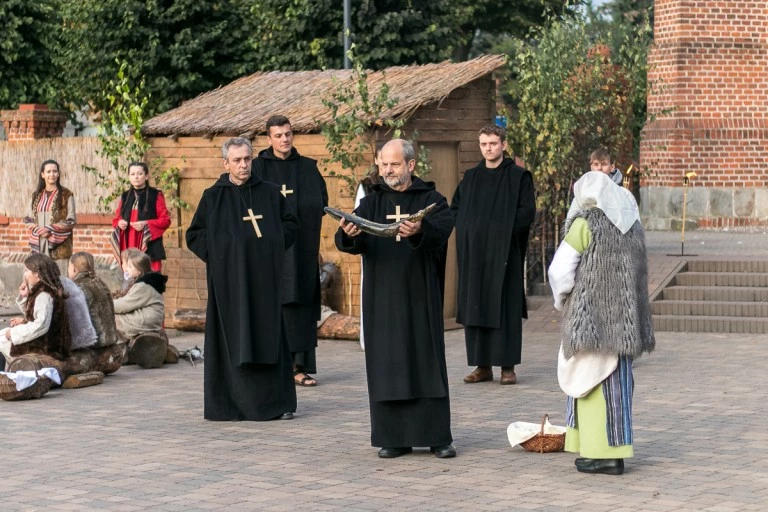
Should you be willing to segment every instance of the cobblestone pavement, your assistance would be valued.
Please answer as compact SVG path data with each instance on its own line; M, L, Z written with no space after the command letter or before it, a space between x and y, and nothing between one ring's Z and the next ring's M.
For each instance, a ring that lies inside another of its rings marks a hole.
M556 334L527 333L517 386L498 386L498 381L468 386L460 381L466 371L462 330L447 333L447 352L457 459L438 460L425 450L393 460L379 460L369 442L369 422L363 356L356 342L320 341L318 387L298 389L299 409L294 422L207 422L202 419L202 367L183 362L152 371L126 366L98 386L76 390L53 390L41 400L0 403L5 442L3 449L4 472L0 484L2 510L61 510L170 511L209 510L537 510L671 510L765 510L768 499L766 404L768 396L760 363L765 360L766 342L756 336L659 334L657 352L636 362L635 419L636 457L628 461L626 473L620 477L584 475L575 471L571 454L533 454L508 445L505 429L511 421L535 421L548 412L555 424L564 424L564 399L557 386L555 372ZM203 342L200 334L187 334L173 341L182 348Z
M2 453L4 471L0 483L0 510L149 511L233 510L240 511L408 510L429 511L471 510L708 511L768 510L768 397L762 365L768 351L768 338L758 335L657 333L657 351L635 363L635 457L627 462L627 472L620 477L576 473L571 454L533 454L508 445L505 428L512 421L537 421L548 412L554 424L564 424L564 398L556 383L557 314L544 305L526 322L523 363L517 370L519 385L500 387L496 381L466 386L461 379L467 372L462 330L447 332L446 339L455 444L459 457L440 461L424 450L393 460L378 459L369 441L369 419L363 355L356 342L321 341L318 351L319 386L298 389L299 408L294 422L207 422L202 419L202 367L183 362L152 371L126 366L98 386L76 390L53 389L43 399L24 402L0 402L0 424L5 432ZM711 257L764 257L768 248L768 234L695 232L687 237L686 250ZM678 260L665 255L679 250L679 233L649 233L650 282L661 281ZM202 335L172 333L172 342L182 349L202 344Z

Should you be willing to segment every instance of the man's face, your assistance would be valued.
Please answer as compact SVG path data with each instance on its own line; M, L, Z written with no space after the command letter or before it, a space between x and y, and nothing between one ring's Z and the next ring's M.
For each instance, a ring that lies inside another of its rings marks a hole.
M230 146L228 150L228 156L224 163L224 168L228 171L233 182L240 185L249 179L251 172L251 168L252 158L251 151L248 146Z
M268 141L276 156L283 158L286 158L290 153L293 146L293 134L290 123L280 126L271 126L267 135Z
M498 135L488 134L481 134L479 137L479 144L482 155L485 160L491 162L496 162L502 160L504 151L507 149L507 141L502 142L500 137Z
M406 190L411 185L411 175L415 167L415 160L406 162L404 158L402 148L396 144L388 144L382 149L379 164L379 174L390 188L400 191Z
M611 174L615 167L613 163L609 159L597 160L595 159L590 162L590 166L592 171L599 171L605 174Z

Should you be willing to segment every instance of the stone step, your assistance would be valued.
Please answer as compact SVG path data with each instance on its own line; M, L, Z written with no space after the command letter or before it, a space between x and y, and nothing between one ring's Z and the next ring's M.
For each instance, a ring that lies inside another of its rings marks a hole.
M653 315L654 327L655 331L678 332L727 333L762 334L768 334L768 318L747 318L715 316L687 316Z
M687 270L693 272L745 272L768 273L768 260L721 261L714 261L694 259L690 259L687 263Z
M661 294L660 300L714 301L759 302L768 302L768 288L750 287L700 286L673 286L664 289Z
M674 281L676 285L685 286L720 286L743 287L768 287L768 273L740 272L694 272L688 271L677 274Z
M652 303L652 310L654 315L699 316L732 317L739 317L743 318L756 317L768 318L768 302L744 302L703 301L660 300Z

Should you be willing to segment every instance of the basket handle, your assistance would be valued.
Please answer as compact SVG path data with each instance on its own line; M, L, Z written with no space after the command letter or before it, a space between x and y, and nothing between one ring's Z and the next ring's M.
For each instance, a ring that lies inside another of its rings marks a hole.
M39 380L40 376L38 370L38 366L42 369L42 363L36 355L30 354L25 354L24 357L20 357L14 360L10 365L9 369L13 369L14 364L17 362L28 362L32 365L32 369L35 373L37 379ZM24 371L20 369L19 371Z
M548 414L544 414L541 421L540 432L543 436L544 432L544 427L546 422L548 418Z

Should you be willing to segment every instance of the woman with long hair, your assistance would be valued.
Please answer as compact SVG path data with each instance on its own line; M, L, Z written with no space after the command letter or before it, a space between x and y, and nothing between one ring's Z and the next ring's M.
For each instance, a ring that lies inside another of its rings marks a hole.
M46 160L41 164L37 187L32 195L31 202L31 214L23 220L26 227L30 231L29 244L32 252L45 254L55 260L62 274L66 274L68 260L72 253L73 238L72 233L76 223L75 200L71 191L61 185L60 180L61 175L59 164L54 160Z
M168 277L152 270L149 255L135 248L130 248L122 252L122 265L132 282L114 301L115 320L119 337L125 341L145 332L156 331L162 329L164 317L164 304L163 295Z
M114 230L110 241L117 261L121 262L121 255L124 250L130 248L136 248L148 255L151 261L152 271L161 271L162 262L166 257L163 244L163 234L170 225L170 217L162 192L154 187L149 186L149 168L144 162L131 162L128 167L129 179L131 188L122 194L112 223Z
M114 345L118 340L115 319L114 307L110 290L104 281L96 275L94 258L89 252L77 252L71 256L68 271L69 278L81 289L85 297L91 320L97 336L96 346L101 347Z
M67 311L64 302L67 297L63 288L56 263L49 257L40 253L33 253L24 260L25 269L17 303L24 316L11 319L9 328L0 330L0 351L7 360L29 353L39 353L49 355L62 361L69 355L71 340Z

